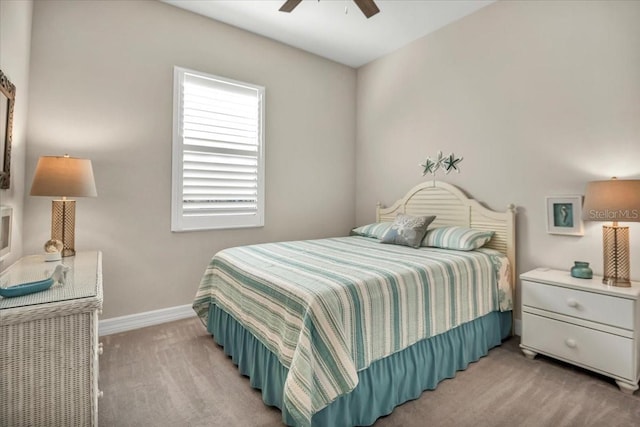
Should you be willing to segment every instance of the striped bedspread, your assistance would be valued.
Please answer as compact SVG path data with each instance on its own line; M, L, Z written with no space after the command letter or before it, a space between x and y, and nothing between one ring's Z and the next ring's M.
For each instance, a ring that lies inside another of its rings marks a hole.
M284 392L284 404L300 425L310 425L311 417L338 397L353 390L357 384L357 372L366 368L374 361L399 351L425 338L436 335L496 310L510 310L512 303L508 260L496 251L485 249L467 252L428 248L416 249L402 246L382 244L376 239L353 236L338 238L265 244L232 248L221 251L212 259L202 279L193 304L194 309L207 325L209 304L215 304L230 314L270 349L289 370Z

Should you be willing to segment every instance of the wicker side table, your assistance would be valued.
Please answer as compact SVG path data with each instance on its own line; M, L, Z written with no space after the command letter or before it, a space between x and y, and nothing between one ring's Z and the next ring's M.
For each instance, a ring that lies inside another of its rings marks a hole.
M98 342L98 315L102 307L102 252L88 252L78 252L75 256L63 258L61 262L70 267L65 285L55 284L48 290L14 298L0 298L0 426L96 426L98 415L98 357L102 349ZM0 278L34 269L53 268L60 262L44 263L44 257L37 255L23 258L3 272Z

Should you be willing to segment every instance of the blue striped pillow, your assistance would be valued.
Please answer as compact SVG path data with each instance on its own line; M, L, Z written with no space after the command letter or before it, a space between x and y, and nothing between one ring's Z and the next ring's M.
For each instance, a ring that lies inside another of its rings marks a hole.
M370 237L380 239L388 230L392 224L392 222L379 222L362 226L355 228L351 231L351 235L356 235L366 237Z
M491 240L494 234L494 231L482 231L464 227L454 226L448 227L440 227L429 230L422 242L421 246L468 251L476 249L481 247Z

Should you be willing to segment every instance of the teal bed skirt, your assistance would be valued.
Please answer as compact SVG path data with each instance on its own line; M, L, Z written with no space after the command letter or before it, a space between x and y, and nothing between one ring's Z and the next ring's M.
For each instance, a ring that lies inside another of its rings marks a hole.
M359 383L351 393L342 396L313 416L311 425L319 427L366 426L373 424L379 417L390 414L396 406L419 397L424 390L434 389L441 380L454 377L456 372L464 369L471 363L486 355L489 349L498 345L510 334L512 312L493 312L447 332L421 341L393 355L373 362L370 367L358 373ZM283 405L283 389L288 370L279 361L263 344L226 312L212 304L209 309L209 319L208 330L217 342L232 359L242 374L249 377L251 386L261 390L264 403L282 410L283 422L294 427L296 423Z

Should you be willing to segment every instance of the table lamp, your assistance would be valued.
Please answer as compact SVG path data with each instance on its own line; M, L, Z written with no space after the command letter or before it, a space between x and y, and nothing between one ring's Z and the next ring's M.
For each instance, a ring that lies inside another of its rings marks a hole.
M30 193L33 196L41 196L62 197L52 201L51 239L59 240L63 243L62 256L66 257L75 255L75 200L68 199L68 197L96 197L97 195L91 161L87 159L76 158L65 156L44 156L39 159L36 168Z
M630 287L630 267L629 226L619 226L617 222L640 222L640 180L619 180L614 177L612 179L603 181L592 181L587 184L583 209L583 221L612 221L611 225L603 224L603 256L604 266L603 283L614 286L625 287Z

